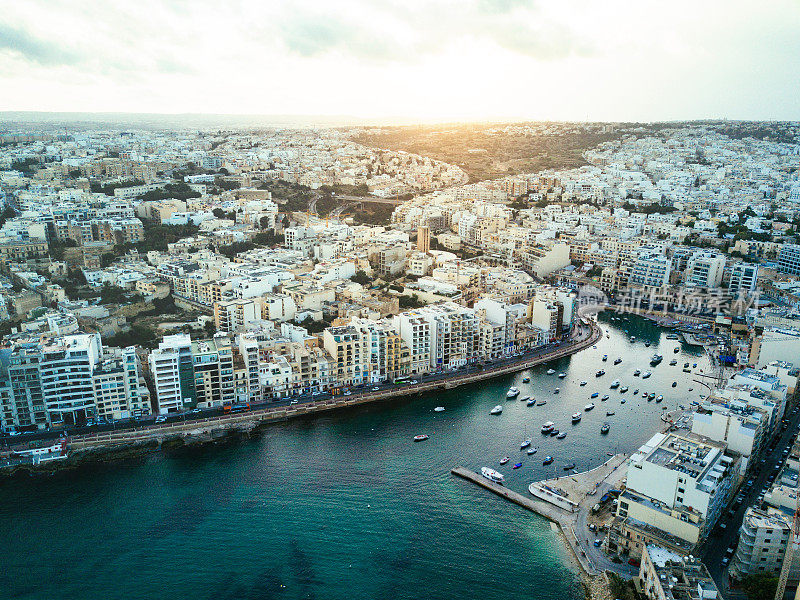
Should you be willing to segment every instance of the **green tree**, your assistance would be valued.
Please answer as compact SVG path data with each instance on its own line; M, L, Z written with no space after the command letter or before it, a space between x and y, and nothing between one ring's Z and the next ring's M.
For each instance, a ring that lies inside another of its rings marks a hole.
M765 573L763 574L753 574L746 576L742 582L742 588L745 592L750 600L773 600L777 589L778 578Z
M359 269L350 279L355 282L360 284L364 286L368 285L372 281L365 271Z

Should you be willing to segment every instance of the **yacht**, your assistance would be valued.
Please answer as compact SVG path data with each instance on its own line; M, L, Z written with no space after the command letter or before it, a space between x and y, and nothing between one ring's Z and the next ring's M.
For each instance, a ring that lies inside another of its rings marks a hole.
M652 392L648 394L648 399L652 400L655 399L656 395L656 394Z
M526 448L530 446L532 441L530 438L526 438L521 444L520 448L521 450Z
M621 393L626 393L628 390L629 389L628 386L624 386L619 389L620 394Z
M547 374L550 375L555 374L556 371L552 368L547 370Z
M595 404L591 402L586 405L585 405L584 409L585 411L589 411L595 408Z
M542 434L547 434L551 431L553 430L555 424L553 422L549 421L545 423L544 423L541 429Z
M642 376L643 379L649 378L651 376L651 372L647 371L643 373Z
M438 406L434 408L434 412L443 412L445 411L445 407L441 406Z
M669 363L670 366L675 366L677 365L677 361L676 359L672 359Z
M591 394L590 398L597 398L599 395L600 394L596 392L592 394Z
M558 376L561 379L566 378L566 373L562 372L563 373L559 373Z
M579 385L582 386L588 385L587 384L587 382L585 381L581 381Z
M638 388L633 391L633 395L638 395L639 391L639 389Z
M569 464L563 466L564 471L565 470L573 470L576 468L576 464L574 462Z
M533 406L536 404L536 400L533 398L532 398L528 400L526 404L528 406Z
M483 467L481 470L482 475L486 478L496 483L504 483L504 476L495 470L488 467Z
M547 401L545 400L540 400L537 402L537 406L543 406L547 404Z
M596 377L599 377L605 374L605 371L603 369L596 371Z
M572 416L572 423L577 423L581 420L582 416L581 413L574 413Z
M522 396L521 398L520 396L520 401L528 402L530 400L530 396Z
M524 383L529 383L530 381L530 377L527 376L522 379L523 384Z
M614 365L617 365L621 363L623 358L619 357L614 361Z
M554 460L552 456L546 456L543 462L543 465L547 465L551 464Z
M553 437L557 436L560 433L558 429L554 429L550 432L550 436Z
M615 389L619 387L620 386L620 382L619 380L615 380L611 382L610 389Z
M641 371L637 369L636 369L633 374L633 376L637 376L638 377L641 373Z
M567 436L567 432L561 432L555 437L558 439L563 439Z
M608 360L608 355L606 354L604 354L602 358L602 359L604 362Z
M506 396L510 399L513 398L517 397L520 393L520 391L515 387L511 387L507 392Z
M600 434L606 434L609 432L610 428L609 424L607 423L605 423L601 428L600 432L602 433Z
M612 416L616 413L613 411L607 411L606 414L606 416Z
M528 455L532 455L536 453L538 449L539 448L533 447L531 447L527 449L527 453Z
M413 438L415 442L418 442L423 441L429 439L429 436L425 434L420 434L422 435L417 435Z
M663 395L659 395L658 397L657 395L656 401L657 403L663 401L664 398Z
M491 415L498 415L502 413L503 409L504 408L500 405L496 405L490 412Z
M659 354L655 354L651 357L650 362L651 366L655 366L659 364L663 359L663 356Z
M607 401L609 399L609 395L606 394L601 397L601 401Z
M508 463L510 459L510 457L506 456L499 460L501 465L504 465Z

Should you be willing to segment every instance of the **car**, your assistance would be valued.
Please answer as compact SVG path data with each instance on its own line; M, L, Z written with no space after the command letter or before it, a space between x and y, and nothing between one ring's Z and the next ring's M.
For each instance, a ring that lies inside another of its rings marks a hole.
M345 396L349 396L352 395L352 391L348 390L346 390L343 395Z
M321 395L322 392L318 391L314 391L316 392L312 392L312 396L316 397L317 396Z
M197 414L203 411L199 408L195 408L190 411L193 414Z
M20 435L21 433L21 432L14 430L12 430L8 432L9 436L15 437Z
M294 400L291 400L290 404L293 405L298 403L300 401L296 399L292 399Z
M735 550L736 549L732 546L731 546L727 548L725 552L725 556L728 557L732 556Z
M380 387L378 386L374 386L373 388L372 386L372 391L379 391L380 389Z
M409 384L415 385L419 383L419 381L415 379L414 380L410 380Z
M167 417L163 415L156 416L155 423L163 423L167 421Z
M722 567L726 567L727 566L729 562L729 558L728 557L724 557L721 562Z

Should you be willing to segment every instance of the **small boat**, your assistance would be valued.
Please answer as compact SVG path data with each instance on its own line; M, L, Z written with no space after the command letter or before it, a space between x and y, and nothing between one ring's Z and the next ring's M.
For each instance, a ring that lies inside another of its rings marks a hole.
M609 424L607 423L605 423L601 428L600 432L602 433L600 434L606 434L609 432L610 428Z
M663 395L659 395L658 397L657 395L656 401L657 403L663 401L664 398Z
M588 385L587 384L587 382L585 381L581 381L579 385L582 386Z
M630 336L630 340L631 342L635 342L636 338L635 336Z
M636 369L633 374L633 375L638 377L641 373L641 371L637 369Z
M511 467L514 469L520 469L518 468L522 467L522 463L520 462L516 463Z
M527 453L528 455L532 455L536 453L538 449L534 447L532 447L527 449Z
M619 357L614 361L614 365L617 365L621 363L623 358Z
M586 405L585 404L584 410L586 411L590 411L594 409L595 408L595 404L591 402Z
M619 387L620 385L620 381L618 380L614 380L610 385L610 389L615 389Z
M605 394L607 395L605 395L601 397L601 401L607 401L609 399L609 395Z
M551 464L554 460L552 456L546 456L543 462L543 465L547 465Z
M515 387L511 387L507 392L506 397L510 399L513 398L517 397L520 393L520 391Z
M496 483L503 483L504 479L503 475L493 469L484 466L481 470L482 475L486 478Z
M555 437L558 439L563 439L567 436L567 432L561 432Z
M553 422L549 421L545 423L544 423L540 431L544 434L548 434L553 428L555 424Z
M596 372L596 377L599 377L605 374L605 371L601 369Z
M560 388L556 387L553 391L554 394L556 394L560 393Z
M669 363L670 366L675 366L677 365L677 361L676 359L672 359Z
M697 368L697 363L693 363L692 368Z
M679 404L679 409L681 410L685 410L685 407L682 403L680 406Z
M604 354L602 358L602 362L603 360L604 362L608 360L608 355L606 354Z
M659 354L655 354L651 357L650 362L651 366L655 366L659 364L663 359L663 356Z
M561 379L566 378L566 373L562 372L558 374L558 377Z
M644 379L648 378L652 375L651 372L647 371L642 374L642 378Z
M522 396L521 398L520 396L520 401L527 402L531 400L530 396Z
M672 382L672 386L673 388L677 387L677 382L675 381Z
M576 468L576 464L574 462L569 464L563 466L564 471L565 470L572 470Z
M501 465L504 465L508 463L510 459L510 457L506 456L499 460Z
M645 344L646 347L650 347L651 343L648 341L646 341Z
M547 404L547 401L545 400L540 400L537 402L537 406L543 406Z
M579 413L574 413L572 416L572 423L576 423L580 421L582 417L583 416Z
M526 405L530 407L530 406L534 406L536 404L536 400L532 398L527 401Z
M676 354L680 352L680 347L675 347L673 350L674 354L675 352Z
M687 368L689 367L685 367L681 370L686 373L691 373L691 369Z
M524 383L529 383L530 381L530 377L527 376L522 379L523 384Z
M592 394L591 394L590 398L592 398L593 399L598 397L599 395L600 394L596 392Z
M441 406L438 406L433 409L435 413L436 412L443 412L445 411L445 407Z
M559 434L559 430L558 429L554 429L550 432L550 436L553 437L557 436Z
M633 395L638 395L639 391L638 387L637 389L634 390Z
M547 374L550 375L555 374L556 371L552 368L547 370Z
M610 457L612 457L615 455L611 452L607 452L606 455Z
M683 367L684 369L688 369L690 365L691 364L687 362L685 363L684 363Z
M624 386L619 389L620 394L621 393L626 393L628 390L629 389L628 386Z
M689 392L693 391L693 387L691 387L689 388L688 389Z
M498 415L502 413L503 407L500 405L496 405L490 412L491 415Z
M622 404L626 403L626 399L622 398L624 399L621 399L621 404Z
M656 395L656 394L652 392L650 393L649 393L648 397L650 400L655 399Z
M417 435L413 438L415 442L425 441L425 440L429 439L429 436L425 434L420 434L422 435Z
M524 449L530 446L532 441L530 438L526 438L521 444L520 449Z
M615 415L615 412L613 411L607 411L606 414L606 416L611 416Z

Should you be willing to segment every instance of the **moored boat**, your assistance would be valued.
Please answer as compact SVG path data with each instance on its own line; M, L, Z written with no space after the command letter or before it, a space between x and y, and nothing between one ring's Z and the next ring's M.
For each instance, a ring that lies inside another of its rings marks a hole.
M610 385L610 389L615 389L619 387L620 385L620 381L618 380L614 380Z
M580 421L582 417L583 416L579 413L574 413L571 418L572 419L572 423L576 423Z
M496 405L490 412L491 415L498 415L502 413L503 407L500 405Z
M607 411L606 414L606 416L612 416L616 413L613 411Z
M596 372L596 377L599 377L605 374L605 371L601 369Z
M436 412L443 412L445 411L445 407L441 406L438 406L433 409L435 413Z
M600 434L606 434L609 432L610 428L609 424L607 423L605 423L601 428L600 432L602 433Z
M651 372L647 371L642 374L642 379L646 379L650 377L652 375Z
M555 437L558 439L563 439L567 436L567 432L561 432Z
M550 375L555 374L556 371L552 368L547 370L547 374Z
M528 406L533 406L536 404L536 400L532 398L528 400L526 404Z
M496 483L504 483L504 476L497 471L488 467L483 467L481 470L481 474L486 478Z
M520 392L518 388L512 386L507 392L506 397L510 399L510 398L514 398L518 396Z
M510 459L510 457L506 456L502 458L499 461L501 465L504 465L508 463Z
M512 469L520 469L518 468L522 467L522 463L520 461L512 466Z
M521 442L520 449L524 449L530 446L532 441L530 438L526 438L522 443Z
M541 432L544 434L549 434L552 430L555 424L551 421L547 421L542 425Z
M552 456L546 456L544 460L543 461L543 465L547 465L551 464L554 460Z
M614 364L617 365L623 362L621 357L617 357L619 358L615 359Z
M622 386L619 390L620 393L626 393L628 390L629 389L628 386Z
M558 374L558 377L561 379L566 378L566 373L562 372Z
M586 411L590 411L594 409L595 408L595 404L591 402L586 405L585 404L584 410Z
M421 435L417 435L413 438L415 442L418 442L423 441L429 439L429 436L425 434L419 434Z
M609 399L609 395L606 394L601 397L601 401L607 401Z
M600 394L596 392L591 394L590 398L597 398L599 395Z

